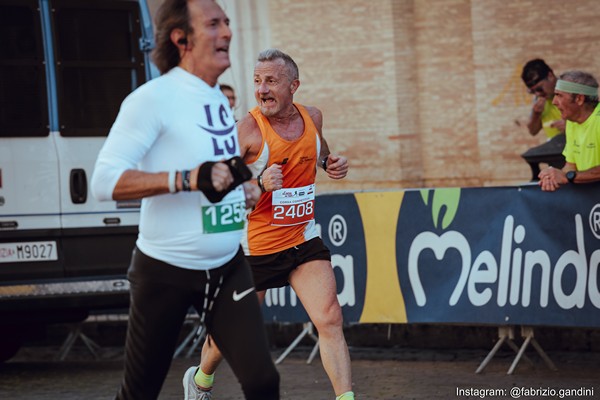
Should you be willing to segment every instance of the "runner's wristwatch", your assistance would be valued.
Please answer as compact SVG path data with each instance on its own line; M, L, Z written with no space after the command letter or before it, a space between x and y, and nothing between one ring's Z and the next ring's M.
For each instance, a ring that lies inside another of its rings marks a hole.
M566 177L569 183L574 183L575 177L576 179L577 172L573 170L566 172Z
M327 172L327 164L328 156L326 157L321 161L321 165L325 172L326 170Z

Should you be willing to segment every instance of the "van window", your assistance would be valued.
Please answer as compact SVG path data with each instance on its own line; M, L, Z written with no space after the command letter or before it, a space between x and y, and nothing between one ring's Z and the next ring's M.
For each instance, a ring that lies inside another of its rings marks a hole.
M53 9L53 26L57 42L55 50L57 81L59 124L61 136L106 136L117 115L121 103L126 96L144 81L144 59L139 42L142 35L139 20L139 5L135 2L100 0L93 1L67 0L55 0L51 2Z
M12 1L0 0L0 137L31 136L45 136L49 135L48 106L46 92L46 75L44 61L41 28L37 1Z

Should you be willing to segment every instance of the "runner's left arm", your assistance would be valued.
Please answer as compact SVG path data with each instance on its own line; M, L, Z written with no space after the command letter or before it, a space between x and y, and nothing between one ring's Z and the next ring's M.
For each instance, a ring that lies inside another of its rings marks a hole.
M348 162L345 157L337 155L331 153L327 142L322 133L323 119L322 112L315 107L306 107L318 131L321 142L318 164L321 167L325 170L329 178L334 179L342 179L347 175L348 169Z

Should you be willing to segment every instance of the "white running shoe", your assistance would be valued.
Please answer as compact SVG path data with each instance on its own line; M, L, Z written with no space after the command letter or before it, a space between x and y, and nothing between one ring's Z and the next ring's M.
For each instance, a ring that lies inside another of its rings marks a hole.
M201 390L196 384L194 380L194 377L198 367L194 366L187 369L185 373L182 381L184 390L184 400L212 400L212 394L210 390L208 391Z

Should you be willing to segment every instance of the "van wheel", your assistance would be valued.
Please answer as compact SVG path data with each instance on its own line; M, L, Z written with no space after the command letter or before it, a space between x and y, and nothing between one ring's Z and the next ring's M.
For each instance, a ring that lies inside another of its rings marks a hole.
M0 328L2 339L0 342L0 362L4 362L7 361L17 354L23 343L23 334L22 330L17 327L5 327Z

